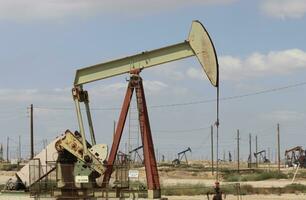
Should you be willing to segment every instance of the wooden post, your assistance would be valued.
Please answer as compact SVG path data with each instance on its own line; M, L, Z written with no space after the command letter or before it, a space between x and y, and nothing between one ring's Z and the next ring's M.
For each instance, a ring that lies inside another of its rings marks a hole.
M34 157L34 140L33 125L33 104L31 104L30 109L30 132L31 148L31 152L30 159L33 159Z
M249 168L252 168L252 148L251 145L252 147L251 143L252 145L251 139L252 137L250 132L249 137Z
M258 143L257 134L255 137L255 150L257 154L258 151ZM255 159L256 157L256 166L258 169L258 155L256 155Z
M280 127L278 123L277 126L277 142L278 148L277 146L278 150L278 171L280 174Z
M115 138L116 128L116 121L114 119L113 126L113 142Z
M237 169L239 174L240 168L240 146L239 142L240 138L239 133L239 129L237 129Z
M18 162L21 162L21 137L19 134L18 141Z
M7 137L7 153L6 151L7 155L6 153L7 158L6 159L8 163L9 161L9 137Z

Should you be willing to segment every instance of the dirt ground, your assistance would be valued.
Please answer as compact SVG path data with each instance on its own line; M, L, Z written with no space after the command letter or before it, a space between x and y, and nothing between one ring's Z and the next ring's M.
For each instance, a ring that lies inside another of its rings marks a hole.
M160 181L163 186L171 186L179 184L195 184L193 185L200 184L204 184L208 186L213 186L215 180L211 179L197 178L171 178L168 176L160 176ZM275 180L255 181L241 182L241 186L245 184L250 185L254 187L263 187L261 188L267 187L265 188L272 187L284 187L292 183L292 181L288 179L283 179L281 180ZM8 179L13 176L15 172L2 172L4 171L0 172L0 185L5 184ZM298 179L293 182L295 183L299 183L305 185L306 185L306 180L304 179ZM224 184L231 184L234 182L226 182L222 183L221 181L221 185ZM145 178L140 178L139 180L143 182L145 182Z
M181 184L188 185L195 185L199 184L209 186L213 186L215 181L210 172L188 172L183 170L177 169L179 170L162 170L159 172L160 176L160 181L162 186L172 186ZM306 198L306 194L283 194L281 195L250 195L242 196L238 199L238 196L228 195L225 200L305 200ZM265 188L276 187L284 187L292 183L291 179L286 179L276 180L270 179L272 180L258 181L253 181L243 182L239 183L242 185L246 184L255 187ZM29 200L31 199L28 194L23 193L17 194L0 194L0 200ZM200 195L202 196L168 196L167 198L170 200L207 200L206 196ZM0 184L5 184L8 179L13 176L15 172L9 171L0 171ZM138 169L140 173L139 181L145 182L145 173L144 169ZM300 178L298 176L294 183L298 183L306 185L306 179ZM233 184L233 182L221 182L221 186L227 184Z
M305 195L285 194L285 195L278 196L280 195L253 195L241 196L241 198L239 199L238 198L237 196L229 195L227 196L225 200L301 200L305 200L306 199L306 195ZM168 200L207 200L207 197L203 196L170 196L169 195Z
M278 195L253 195L241 196L241 198L239 199L238 198L237 196L229 195L227 196L225 200L301 200L305 200L306 199L306 195L285 194L280 196ZM16 195L10 195L0 194L0 200L33 200L33 198L30 198L29 195L24 195L20 194ZM205 196L167 196L168 200L207 200L207 197Z
M0 171L0 185L1 185L5 184L10 177L15 176L13 175L17 172L11 171Z
M165 179L167 178L161 178L161 184L165 186L171 186L179 184L195 184L193 185L200 184L204 184L208 186L213 186L215 181L214 180L204 179L175 179L171 178ZM240 182L241 185L250 185L256 188L257 187L263 188L278 187L286 187L284 186L289 185L293 182L290 180L286 179L283 179L279 180L274 180L256 181ZM295 180L294 183L298 183L301 184L306 185L306 180ZM235 182L223 182L221 180L220 184L222 185L227 184L232 184Z
M16 194L18 195L14 194L15 195L11 194L9 195L5 194L1 194L0 192L0 200L33 200L33 198L30 198L30 196L26 194Z

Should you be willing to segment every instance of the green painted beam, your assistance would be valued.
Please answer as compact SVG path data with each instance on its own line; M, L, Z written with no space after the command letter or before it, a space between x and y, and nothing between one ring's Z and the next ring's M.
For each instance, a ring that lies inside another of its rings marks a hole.
M142 53L120 59L115 60L95 65L77 70L74 85L76 86L95 81L126 73L133 69L146 68L177 60L189 57L195 54L186 40L185 42L162 48L150 51L142 52Z
M74 83L75 86L79 86L91 82L130 72L132 69L142 69L185 58L192 56L196 56L203 69L213 86L218 86L218 75L219 77L218 69L219 67L216 52L214 46L208 33L202 24L198 21L193 21L192 24L188 39L181 43L150 51L146 51L139 54L103 63L84 68L77 70Z

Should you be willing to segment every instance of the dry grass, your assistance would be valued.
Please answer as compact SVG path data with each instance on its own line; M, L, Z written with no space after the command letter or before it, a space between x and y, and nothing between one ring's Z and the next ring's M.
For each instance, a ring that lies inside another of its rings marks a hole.
M255 181L259 181L271 179L287 179L288 177L287 175L283 173L279 173L275 171L272 171L268 172L257 172L250 174L240 174L234 173L236 174L230 173L224 174L223 179L224 177L224 181L231 182L238 182Z

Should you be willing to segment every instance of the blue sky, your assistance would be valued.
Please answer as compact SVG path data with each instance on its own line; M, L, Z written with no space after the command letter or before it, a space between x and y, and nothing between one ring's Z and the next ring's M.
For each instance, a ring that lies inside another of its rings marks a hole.
M206 0L178 1L170 0L166 2L159 0L144 2L139 0L123 1L74 0L48 1L29 0L25 2L17 0L0 0L0 15L0 63L2 74L0 81L0 110L1 140L4 144L8 135L12 138L12 158L18 135L22 136L23 155L27 156L29 151L28 140L29 130L27 108L32 102L35 107L35 130L37 149L41 148L43 139L50 140L68 129L77 130L77 122L70 93L76 69L97 63L180 42L186 40L192 20L198 19L205 25L213 40L219 57L221 85L221 97L235 96L305 82L306 56L305 38L306 32L306 3L302 0L263 0L253 1L231 0ZM195 57L184 60L145 70L142 74L144 79L154 141L159 153L171 158L180 150L190 146L194 150L192 156L196 159L209 157L209 131L207 127L215 121L215 103L206 103L158 108L153 106L215 99L215 91L201 72ZM241 149L247 153L248 133L258 134L260 149L275 149L275 132L277 123L281 123L282 143L282 150L296 145L304 146L306 113L305 102L305 85L279 91L220 102L220 151L234 151L236 129L241 129ZM120 107L124 94L127 75L117 77L90 84L86 88L90 93L92 108L107 108ZM98 142L111 144L113 120L117 120L119 110L92 110ZM127 141L128 129L125 129L123 144ZM132 139L132 147L137 146L137 140ZM132 131L132 137L137 138L136 133ZM136 126L131 120L131 129Z

